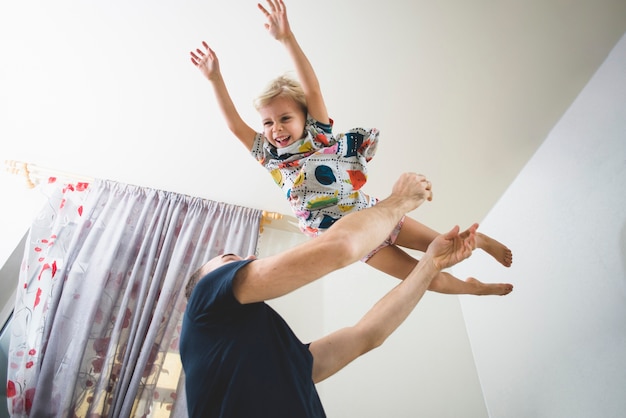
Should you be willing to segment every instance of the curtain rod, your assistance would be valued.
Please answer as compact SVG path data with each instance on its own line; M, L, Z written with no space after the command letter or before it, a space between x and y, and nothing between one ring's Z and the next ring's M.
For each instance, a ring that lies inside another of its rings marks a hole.
M5 170L12 174L20 175L24 177L28 188L34 188L38 185L44 182L48 182L50 178L75 181L89 182L93 182L94 178L40 166L35 164L12 160L4 160ZM277 212L262 211L262 216L260 224L260 232L263 233L264 227L268 227L293 232L300 232L297 226L297 220L293 217L284 215ZM271 224L276 221L274 225Z
M94 178L74 174L54 169L43 167L30 163L12 160L5 160L4 162L5 170L13 174L21 175L25 178L27 186L32 189L43 182L47 182L51 178L71 180L76 181L92 182Z

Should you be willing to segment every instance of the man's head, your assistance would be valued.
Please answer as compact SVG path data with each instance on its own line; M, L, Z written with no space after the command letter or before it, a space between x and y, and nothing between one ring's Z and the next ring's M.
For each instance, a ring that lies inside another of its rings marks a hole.
M197 283L205 276L212 271L228 263L244 259L243 257L230 253L227 254L219 255L210 260L203 265L192 274L186 286L185 293L186 298L189 299ZM254 259L256 256L250 256L245 259Z

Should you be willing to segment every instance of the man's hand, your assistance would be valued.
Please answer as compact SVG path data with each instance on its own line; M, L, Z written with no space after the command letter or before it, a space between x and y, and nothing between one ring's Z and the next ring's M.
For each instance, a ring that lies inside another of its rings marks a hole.
M426 200L431 201L433 196L432 191L432 184L424 175L412 173L404 173L399 178L394 185L390 197L387 199L395 199L400 200L402 204L406 205L405 213L406 213L420 206Z
M452 230L445 234L440 235L433 240L426 251L426 255L431 257L434 266L439 270L445 269L454 265L470 256L472 252L476 247L476 231L479 224L474 224L464 232L459 233L459 226L455 226Z
M191 61L202 73L208 80L213 80L220 76L220 71L218 58L214 52L204 40L202 44L205 49L205 53L200 48L190 52L191 57Z
M279 41L280 41L288 37L292 34L287 17L286 8L282 0L266 0L271 11L271 13L259 3L257 6L267 18L267 23L264 25L272 37Z

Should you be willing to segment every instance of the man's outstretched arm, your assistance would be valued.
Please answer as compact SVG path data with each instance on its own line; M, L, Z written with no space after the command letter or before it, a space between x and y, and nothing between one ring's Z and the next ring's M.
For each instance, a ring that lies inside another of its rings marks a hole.
M478 226L476 223L461 235L458 226L446 234L438 236L431 244L422 259L405 280L395 287L377 303L355 326L341 329L310 344L310 350L314 357L313 380L317 383L336 373L356 358L381 345L411 313L426 291L433 278L443 269L451 266L468 257L475 247L475 234Z
M403 216L417 207L431 196L430 184L422 174L405 173L395 182L391 195L372 207L346 216L338 221L323 234L305 243L276 255L254 261L242 269L233 283L233 290L236 298L242 303L249 303L272 299L291 292L335 270L342 268L359 260L385 240Z

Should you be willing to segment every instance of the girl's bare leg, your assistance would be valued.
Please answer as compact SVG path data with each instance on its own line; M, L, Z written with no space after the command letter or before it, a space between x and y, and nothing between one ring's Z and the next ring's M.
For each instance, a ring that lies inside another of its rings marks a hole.
M445 294L497 295L505 295L509 293L513 290L513 285L506 283L484 283L474 278L470 278L465 281L461 280L446 272L441 272L431 283L429 290ZM373 267L390 275L397 278L402 279L406 278L413 268L417 265L418 261L398 247L393 245L382 249L372 257L367 263Z
M425 252L430 243L440 233L413 219L405 216L405 220L396 242L397 246L408 248ZM512 263L512 253L509 248L492 238L479 232L476 239L477 248L482 249L503 265L506 267L510 267Z

